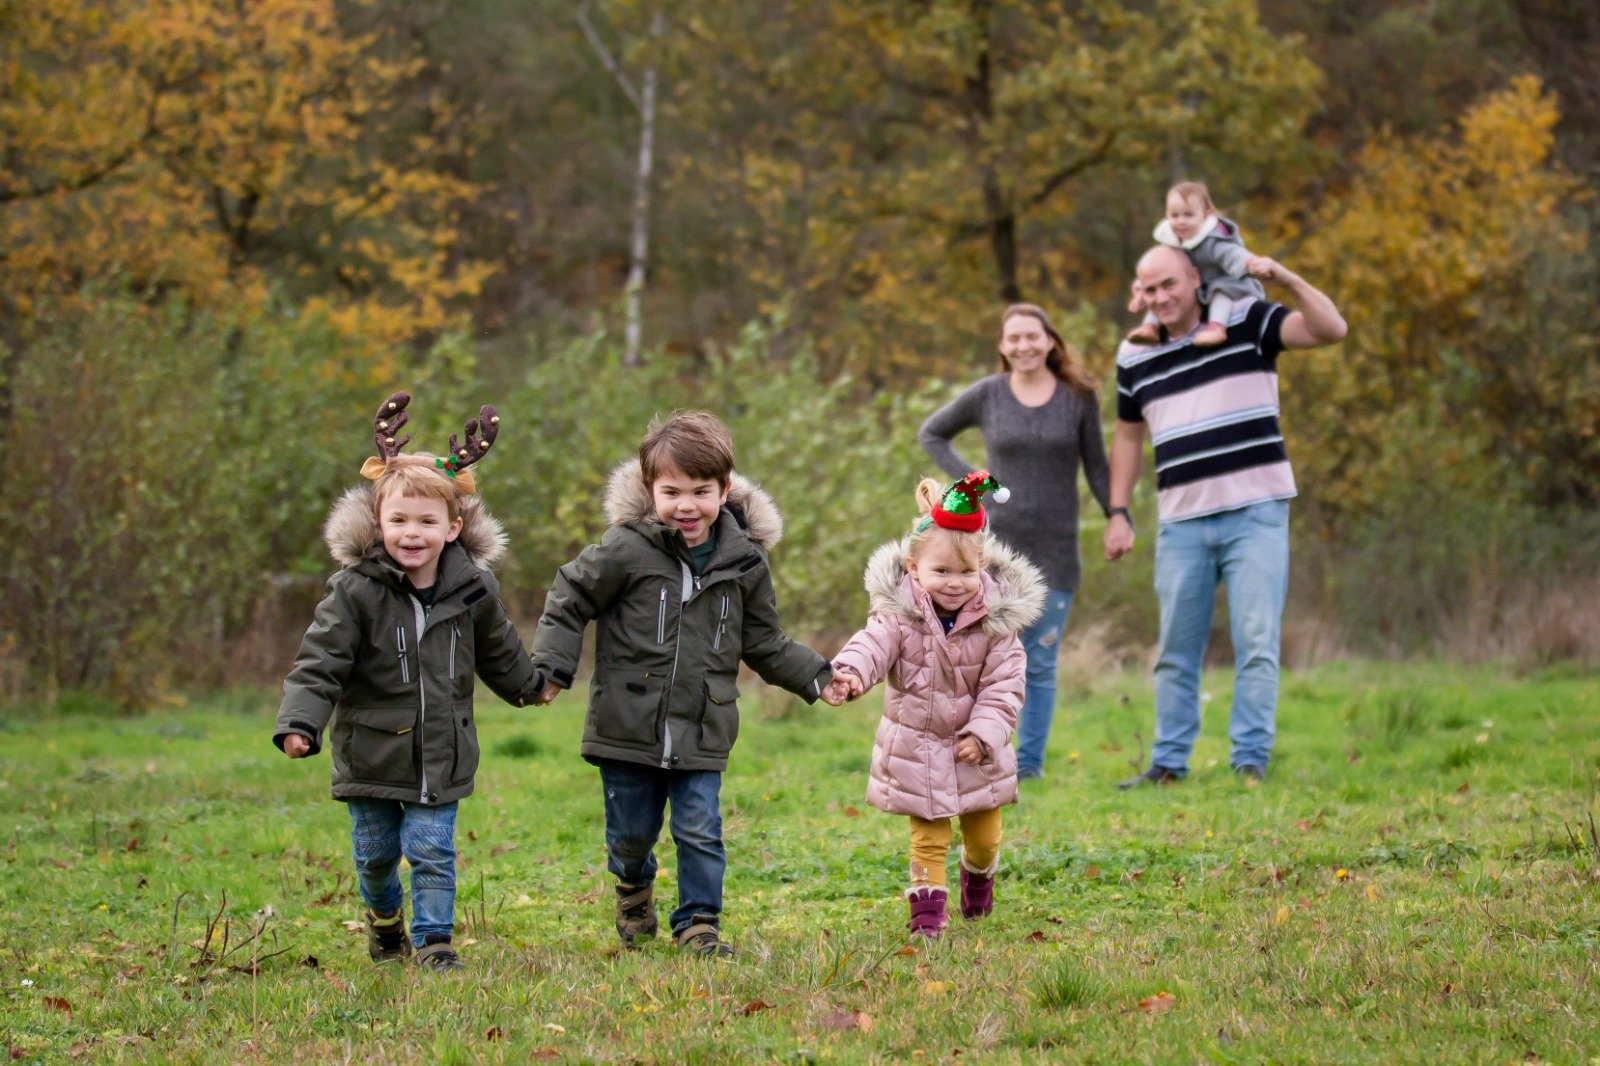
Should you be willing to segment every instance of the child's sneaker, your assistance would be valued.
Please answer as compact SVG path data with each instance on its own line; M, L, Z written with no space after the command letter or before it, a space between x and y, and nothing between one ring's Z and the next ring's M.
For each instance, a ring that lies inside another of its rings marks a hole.
M397 908L389 914L381 914L368 908L365 913L368 954L374 962L402 961L411 954L412 945L405 927L403 908Z
M1227 338L1227 329L1222 323L1208 321L1193 335L1192 342L1196 347L1215 347L1225 342Z
M722 958L732 957L735 953L735 948L721 941L718 927L708 923L700 922L689 925L676 934L676 941L680 949L705 957Z
M639 940L654 938L658 931L658 923L653 901L653 883L635 885L619 882L616 886L616 930L623 943L630 946Z
M416 966L437 972L446 972L464 969L464 964L453 948L449 938L439 938L429 937L427 943L421 948L417 950L414 962Z
M912 889L907 893L910 915L908 927L913 936L920 936L931 940L940 937L946 923L947 890L943 888L922 887Z
M963 864L960 871L960 910L964 919L974 919L987 916L993 911L994 879L993 872L981 873L971 871Z

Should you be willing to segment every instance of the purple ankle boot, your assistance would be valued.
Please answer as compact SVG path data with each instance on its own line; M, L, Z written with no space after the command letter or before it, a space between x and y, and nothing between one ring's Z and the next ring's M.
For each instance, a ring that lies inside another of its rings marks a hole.
M923 887L910 890L907 894L910 912L908 927L913 935L936 940L941 934L946 923L947 891L943 888Z
M970 920L986 916L992 912L994 895L994 877L992 873L978 873L970 871L963 865L960 872L960 908L963 918Z

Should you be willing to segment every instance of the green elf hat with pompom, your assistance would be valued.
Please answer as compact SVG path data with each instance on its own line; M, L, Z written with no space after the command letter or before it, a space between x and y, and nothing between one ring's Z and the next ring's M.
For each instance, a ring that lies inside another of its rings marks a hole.
M986 518L981 498L985 492L990 493L994 502L1005 503L1011 494L986 470L975 470L949 485L938 502L932 507L930 518L935 525L948 529L971 532L978 532L984 527Z

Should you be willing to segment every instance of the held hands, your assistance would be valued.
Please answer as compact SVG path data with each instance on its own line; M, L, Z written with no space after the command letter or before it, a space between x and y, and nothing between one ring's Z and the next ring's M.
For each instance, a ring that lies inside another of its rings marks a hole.
M533 700L534 705L541 706L550 704L563 689L553 681L547 681L541 691Z
M310 750L310 743L303 735L296 733L289 733L284 738L282 749L287 757L294 759L306 757Z
M1116 561L1134 549L1135 535L1131 524L1121 513L1110 517L1107 521L1103 535L1103 547L1105 559L1109 561Z
M982 744L974 737L967 735L958 739L955 750L955 757L960 761L969 765L977 765L982 762L984 756Z
M865 691L865 685L858 676L850 671L838 670L823 689L822 699L831 706L839 706L846 702L859 698Z

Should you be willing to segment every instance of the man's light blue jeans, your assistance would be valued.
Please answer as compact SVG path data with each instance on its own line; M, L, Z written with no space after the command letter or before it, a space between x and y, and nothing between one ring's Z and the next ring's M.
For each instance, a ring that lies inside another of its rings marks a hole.
M393 800L353 798L346 801L352 823L352 847L360 893L369 908L377 912L390 912L402 905L402 888L397 869L403 854L410 867L412 906L411 935L414 946L422 947L428 935L448 937L452 935L456 872L454 832L458 803L433 806Z
M1041 616L1021 633L1021 639L1026 655L1025 697L1020 711L1017 732L1018 772L1023 776L1036 776L1041 772L1045 749L1055 710L1057 665L1064 625L1073 599L1073 592L1049 588Z
M1156 721L1150 764L1184 774L1200 727L1200 671L1210 629L1218 581L1226 586L1236 666L1229 730L1232 767L1267 767L1274 741L1281 620L1288 580L1288 501L1270 501L1212 515L1160 524L1157 537L1154 582L1160 609L1160 654L1154 670Z

